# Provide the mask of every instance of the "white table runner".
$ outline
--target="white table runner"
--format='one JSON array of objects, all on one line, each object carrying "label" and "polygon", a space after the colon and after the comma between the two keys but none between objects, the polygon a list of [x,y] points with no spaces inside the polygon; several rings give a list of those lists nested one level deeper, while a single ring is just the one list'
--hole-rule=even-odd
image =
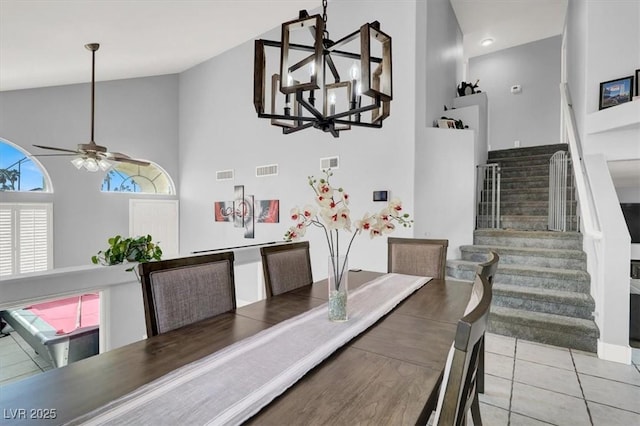
[{"label": "white table runner", "polygon": [[428,282],[431,278],[397,274],[387,274],[373,280],[350,293],[348,302],[349,322],[335,323],[327,320],[327,303],[274,326],[170,373],[105,406],[75,420],[71,424],[103,425],[144,424],[201,424],[220,425],[239,424],[256,413],[301,378],[311,369],[353,338],[364,331],[408,296]]}]

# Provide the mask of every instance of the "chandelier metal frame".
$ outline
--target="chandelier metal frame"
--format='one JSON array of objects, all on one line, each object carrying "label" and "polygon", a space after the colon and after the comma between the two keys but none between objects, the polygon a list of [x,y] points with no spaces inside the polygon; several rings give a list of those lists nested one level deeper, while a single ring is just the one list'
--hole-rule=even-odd
[{"label": "chandelier metal frame", "polygon": [[[380,30],[380,23],[376,21],[362,25],[359,29],[335,42],[331,40],[326,29],[327,15],[327,0],[323,0],[323,15],[310,16],[306,10],[300,10],[298,19],[283,23],[281,27],[281,41],[255,39],[254,86],[254,104],[258,117],[270,119],[271,124],[282,128],[283,134],[289,134],[312,127],[339,137],[340,131],[350,130],[352,126],[381,128],[384,120],[390,116],[390,106],[392,98],[392,84],[391,37]],[[269,78],[271,97],[269,105],[265,97],[268,78],[266,74],[267,48],[280,48],[280,70]],[[300,29],[309,31],[314,44],[292,43],[292,33]],[[337,66],[338,58],[345,58],[353,63],[347,74]],[[308,79],[293,79],[291,75],[305,67],[310,71]],[[347,46],[359,38],[359,51],[353,52],[346,50]],[[378,50],[382,52],[381,56],[372,56],[372,43],[379,43]],[[284,96],[284,108],[278,108],[276,96]],[[316,107],[316,91],[320,91],[322,106]],[[345,107],[337,111],[337,96]],[[301,60],[299,51],[304,53]]]}]

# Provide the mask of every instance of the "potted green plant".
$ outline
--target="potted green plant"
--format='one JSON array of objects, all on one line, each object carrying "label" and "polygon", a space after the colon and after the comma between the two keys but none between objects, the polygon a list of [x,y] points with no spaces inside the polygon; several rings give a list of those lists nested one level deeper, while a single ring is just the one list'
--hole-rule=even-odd
[{"label": "potted green plant", "polygon": [[[146,262],[154,260],[161,260],[162,250],[157,242],[153,243],[151,235],[135,237],[123,238],[119,234],[108,239],[109,247],[105,251],[100,250],[97,254],[91,257],[92,264],[113,265],[123,263],[124,261],[133,262]],[[135,270],[133,266],[126,271]]]}]

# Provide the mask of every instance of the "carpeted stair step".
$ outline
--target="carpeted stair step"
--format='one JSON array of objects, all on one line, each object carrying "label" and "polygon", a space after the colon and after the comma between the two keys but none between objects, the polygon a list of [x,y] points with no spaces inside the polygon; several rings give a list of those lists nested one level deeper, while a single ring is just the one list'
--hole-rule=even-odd
[{"label": "carpeted stair step", "polygon": [[511,178],[522,177],[541,178],[548,177],[549,171],[549,165],[541,165],[539,166],[517,167],[501,167],[501,178]]},{"label": "carpeted stair step", "polygon": [[536,342],[591,352],[596,352],[599,333],[594,321],[580,318],[573,318],[565,316],[546,313],[534,312],[496,306],[492,306],[489,321],[489,331],[498,334],[515,337]]},{"label": "carpeted stair step", "polygon": [[[515,177],[509,178],[501,177],[501,190],[523,189],[538,188],[545,188],[548,190],[549,183],[548,174],[545,176],[540,176],[536,179],[532,179],[529,177]],[[485,181],[485,189],[490,189],[487,185]]]},{"label": "carpeted stair step", "polygon": [[548,154],[550,157],[554,153],[561,150],[566,151],[568,148],[566,144],[554,144],[550,145],[542,145],[520,148],[513,148],[501,150],[495,150],[488,153],[488,160],[515,157],[519,157],[537,155],[543,155]]},{"label": "carpeted stair step", "polygon": [[548,230],[548,215],[501,215],[500,221],[502,229],[513,230],[522,230],[543,231]]},{"label": "carpeted stair step", "polygon": [[[518,265],[512,265],[499,263],[498,269],[494,279],[495,283],[550,289],[583,293],[588,293],[590,290],[590,276],[586,271]],[[454,259],[447,261],[446,275],[458,279],[471,281],[475,278],[478,262]]]},{"label": "carpeted stair step", "polygon": [[514,156],[510,157],[494,158],[488,159],[488,162],[493,163],[498,163],[502,167],[521,167],[536,166],[543,165],[548,166],[552,153],[546,153],[544,154],[528,155]]},{"label": "carpeted stair step", "polygon": [[[506,215],[524,215],[528,214],[533,215],[548,215],[548,200],[542,201],[517,201],[501,202],[500,209],[501,214]],[[479,207],[479,211],[489,211],[490,207],[490,203],[480,203]],[[568,207],[572,207],[569,204]]]},{"label": "carpeted stair step", "polygon": [[520,231],[496,229],[479,229],[474,232],[474,244],[494,246],[529,247],[581,250],[583,238],[581,233],[575,232],[534,231]]},{"label": "carpeted stair step", "polygon": [[[548,202],[549,194],[548,188],[527,188],[529,189],[511,190],[500,190],[500,196],[501,204],[504,202],[535,201]],[[485,199],[491,199],[492,191],[485,191]]]},{"label": "carpeted stair step", "polygon": [[593,313],[595,309],[595,303],[593,299],[589,294],[549,289],[544,289],[496,283],[493,286],[493,297],[492,306],[497,306],[516,309],[554,314],[586,319],[593,319]]},{"label": "carpeted stair step", "polygon": [[490,251],[494,251],[498,253],[500,257],[500,265],[510,264],[552,268],[586,270],[586,253],[581,250],[539,248],[529,248],[487,245],[466,245],[460,247],[462,256],[462,260],[477,262],[484,262],[488,260]]}]

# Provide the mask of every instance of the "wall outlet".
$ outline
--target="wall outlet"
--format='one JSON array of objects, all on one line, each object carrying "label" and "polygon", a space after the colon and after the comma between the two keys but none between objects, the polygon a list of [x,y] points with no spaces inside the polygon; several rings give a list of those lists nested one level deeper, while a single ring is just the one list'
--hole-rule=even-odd
[{"label": "wall outlet", "polygon": [[519,148],[520,146],[520,142],[519,140],[515,140],[514,143],[514,147]]}]

